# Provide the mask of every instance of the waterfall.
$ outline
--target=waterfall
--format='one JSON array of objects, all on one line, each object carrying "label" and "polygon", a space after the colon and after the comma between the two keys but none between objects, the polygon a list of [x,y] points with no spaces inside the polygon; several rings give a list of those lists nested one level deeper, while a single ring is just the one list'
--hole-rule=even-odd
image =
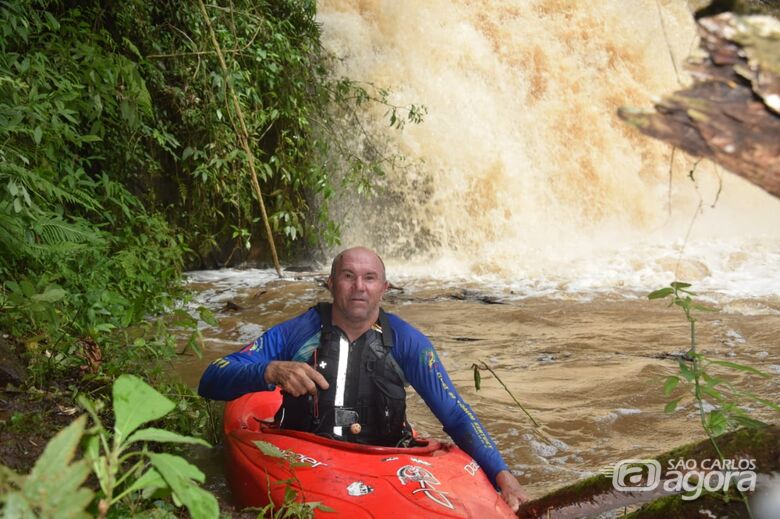
[{"label": "waterfall", "polygon": [[391,89],[390,101],[397,105],[424,104],[429,111],[423,123],[390,130],[382,106],[366,115],[393,152],[403,154],[410,162],[385,178],[376,196],[340,202],[344,245],[363,244],[379,249],[395,274],[481,282],[516,288],[524,294],[566,291],[580,292],[653,289],[679,278],[715,291],[740,296],[772,295],[780,286],[780,202],[716,165],[674,153],[669,145],[644,137],[616,117],[618,106],[651,107],[653,98],[668,94],[690,81],[681,65],[697,46],[695,25],[686,2],[679,0],[576,1],[572,0],[511,1],[507,0],[321,0],[318,4],[324,47],[339,58],[337,74]]}]

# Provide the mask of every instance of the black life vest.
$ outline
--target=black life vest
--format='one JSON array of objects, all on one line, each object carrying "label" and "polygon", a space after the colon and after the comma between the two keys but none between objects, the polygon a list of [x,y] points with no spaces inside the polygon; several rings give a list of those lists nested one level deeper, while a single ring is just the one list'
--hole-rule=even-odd
[{"label": "black life vest", "polygon": [[294,397],[283,393],[283,404],[276,417],[280,427],[311,432],[336,439],[374,445],[400,445],[411,438],[410,429],[405,421],[406,394],[400,368],[390,352],[393,346],[393,334],[384,311],[380,309],[379,317],[380,331],[373,327],[351,344],[345,333],[332,325],[331,303],[319,303],[317,307],[322,321],[320,344],[313,354],[310,363],[329,382],[328,390],[319,389],[316,399],[309,395]]}]

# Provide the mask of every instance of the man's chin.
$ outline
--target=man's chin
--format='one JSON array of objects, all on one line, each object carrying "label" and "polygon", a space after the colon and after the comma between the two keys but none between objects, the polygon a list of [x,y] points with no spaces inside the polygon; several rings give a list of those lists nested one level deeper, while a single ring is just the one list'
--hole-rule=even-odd
[{"label": "man's chin", "polygon": [[357,323],[361,323],[366,321],[370,319],[372,313],[369,308],[365,307],[363,308],[357,307],[359,308],[353,308],[346,312],[345,311],[345,316],[349,321]]}]

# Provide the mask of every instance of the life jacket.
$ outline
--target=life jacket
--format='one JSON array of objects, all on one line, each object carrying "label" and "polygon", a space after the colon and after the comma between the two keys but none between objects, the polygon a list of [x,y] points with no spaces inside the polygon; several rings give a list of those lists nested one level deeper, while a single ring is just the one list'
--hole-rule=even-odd
[{"label": "life jacket", "polygon": [[385,313],[380,308],[379,317],[380,330],[375,325],[354,342],[350,343],[345,333],[332,325],[331,303],[319,303],[317,307],[322,322],[320,344],[311,357],[310,365],[323,375],[330,387],[326,390],[319,389],[316,398],[309,395],[296,397],[283,393],[283,403],[275,419],[280,427],[310,432],[340,440],[376,445],[399,445],[410,440],[412,431],[406,423],[406,394],[402,373],[391,353],[393,345],[393,333]]}]

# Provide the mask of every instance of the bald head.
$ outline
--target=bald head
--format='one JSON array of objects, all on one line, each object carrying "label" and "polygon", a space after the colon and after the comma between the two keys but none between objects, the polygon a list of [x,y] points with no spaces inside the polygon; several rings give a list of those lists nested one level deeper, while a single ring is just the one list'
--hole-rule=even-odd
[{"label": "bald head", "polygon": [[355,340],[371,327],[378,319],[380,302],[389,285],[386,280],[384,264],[379,256],[373,251],[364,247],[355,247],[344,251],[337,255],[333,262],[331,273],[327,284],[333,298],[332,313],[332,322],[346,332],[351,341]]},{"label": "bald head", "polygon": [[384,263],[380,256],[377,253],[370,249],[365,247],[360,246],[347,249],[336,255],[332,263],[330,274],[330,277],[335,279],[341,267],[342,262],[345,257],[359,256],[372,257],[377,261],[380,269],[382,281],[386,281],[386,272]]}]

